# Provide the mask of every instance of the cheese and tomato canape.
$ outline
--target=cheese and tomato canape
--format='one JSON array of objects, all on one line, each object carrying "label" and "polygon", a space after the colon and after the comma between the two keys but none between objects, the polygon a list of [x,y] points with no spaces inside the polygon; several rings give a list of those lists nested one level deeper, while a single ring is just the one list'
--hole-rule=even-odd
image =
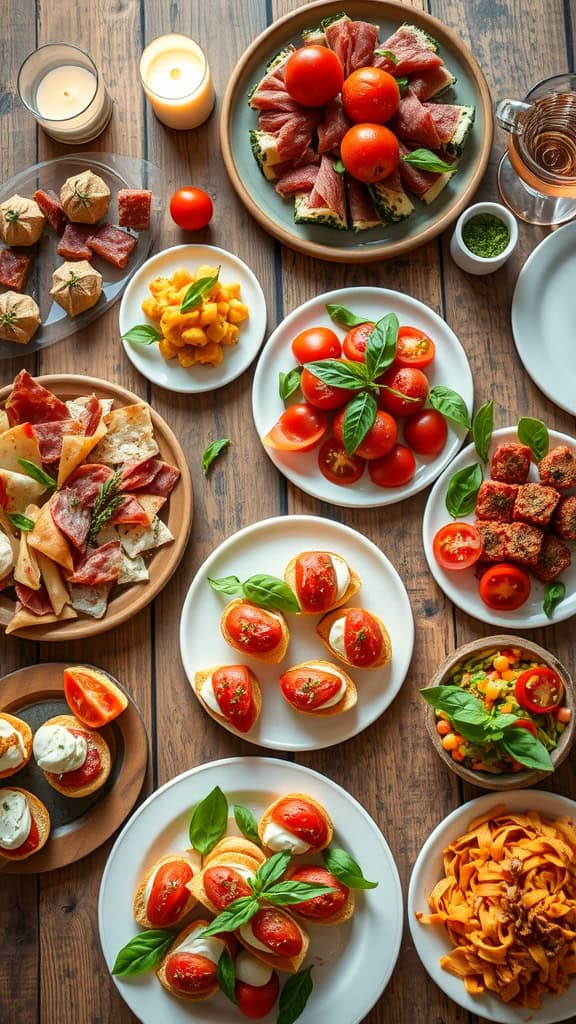
[{"label": "cheese and tomato canape", "polygon": [[284,616],[278,611],[270,611],[243,599],[235,599],[224,608],[221,618],[220,626],[223,637],[232,648],[262,661],[277,664],[284,658],[289,643],[289,630]]},{"label": "cheese and tomato canape", "polygon": [[264,846],[276,852],[288,849],[294,855],[304,854],[311,850],[320,851],[329,845],[333,837],[333,824],[325,809],[311,797],[305,794],[293,793],[282,797],[272,803],[265,811],[258,825],[259,837]]},{"label": "cheese and tomato canape", "polygon": [[243,733],[249,732],[259,718],[262,705],[262,696],[257,678],[246,665],[231,665],[229,666],[215,666],[195,673],[193,690],[199,701],[211,717],[220,722],[224,721]]},{"label": "cheese and tomato canape", "polygon": [[351,918],[354,912],[354,895],[352,891],[324,867],[316,865],[303,865],[290,870],[286,877],[292,881],[325,886],[332,888],[333,892],[327,892],[295,905],[291,906],[291,912],[297,916],[301,916],[319,925],[337,925]]},{"label": "cheese and tomato canape", "polygon": [[66,796],[78,798],[89,795],[103,786],[109,776],[112,762],[109,747],[101,735],[90,729],[72,715],[60,715],[49,720],[41,726],[35,734],[33,742],[33,751],[36,762],[43,771],[47,782],[55,789]]},{"label": "cheese and tomato canape", "polygon": [[328,613],[317,625],[316,632],[331,654],[352,667],[369,669],[383,666],[389,662],[392,654],[389,634],[384,624],[377,616],[363,608],[352,608],[348,607]]},{"label": "cheese and tomato canape", "polygon": [[285,908],[271,907],[261,907],[249,920],[238,928],[235,934],[243,946],[257,958],[272,967],[284,972],[295,973],[299,969],[306,955],[309,944],[309,937],[304,929]]},{"label": "cheese and tomato canape", "polygon": [[49,837],[51,825],[49,812],[43,802],[33,794],[21,788],[11,787],[0,789],[0,856],[15,860],[24,860],[42,849]]},{"label": "cheese and tomato canape", "polygon": [[297,665],[283,673],[279,681],[281,694],[290,706],[297,711],[306,714],[325,717],[342,713],[357,705],[357,691],[353,680],[341,669],[324,660],[313,660]]},{"label": "cheese and tomato canape", "polygon": [[134,916],[138,924],[144,928],[168,928],[179,924],[196,904],[196,899],[191,893],[189,885],[198,869],[187,853],[167,855],[161,858],[147,871],[139,885],[134,898]]},{"label": "cheese and tomato canape", "polygon": [[32,752],[32,731],[27,723],[23,720],[7,713],[0,713],[0,778],[6,778],[16,773],[29,762]]},{"label": "cheese and tomato canape", "polygon": [[157,977],[166,990],[177,997],[193,1001],[201,1001],[211,998],[218,990],[217,969],[218,961],[225,947],[234,956],[237,946],[233,936],[223,933],[219,936],[210,936],[203,938],[201,934],[208,926],[210,922],[206,920],[196,920],[177,935],[157,971]]},{"label": "cheese and tomato canape", "polygon": [[289,562],[284,574],[284,579],[297,596],[302,614],[323,614],[346,603],[360,589],[362,581],[341,556],[330,551],[312,551],[300,553]]},{"label": "cheese and tomato canape", "polygon": [[214,859],[190,882],[189,887],[191,893],[205,908],[216,916],[227,908],[235,899],[253,895],[247,880],[254,878],[259,865],[257,861],[239,852],[228,852]]},{"label": "cheese and tomato canape", "polygon": [[269,1013],[277,999],[279,992],[279,981],[278,976],[271,966],[256,958],[247,950],[242,950],[235,959],[234,966],[236,979],[235,986],[235,994],[240,1011],[250,1019],[260,1019]]}]

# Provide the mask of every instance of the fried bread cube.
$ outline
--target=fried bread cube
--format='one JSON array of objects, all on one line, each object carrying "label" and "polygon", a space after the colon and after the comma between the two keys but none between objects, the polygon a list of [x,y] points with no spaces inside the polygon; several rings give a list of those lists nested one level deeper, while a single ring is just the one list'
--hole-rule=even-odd
[{"label": "fried bread cube", "polygon": [[571,563],[571,552],[563,541],[552,534],[548,534],[544,538],[541,549],[535,564],[531,566],[532,573],[541,581],[547,583],[557,578]]},{"label": "fried bread cube", "polygon": [[507,538],[507,559],[528,566],[536,564],[543,542],[544,534],[542,530],[535,526],[522,522],[514,522],[508,525]]},{"label": "fried bread cube", "polygon": [[532,455],[530,448],[519,443],[502,443],[495,451],[491,462],[490,473],[492,479],[502,482],[521,484],[526,483],[531,465]]},{"label": "fried bread cube", "polygon": [[570,496],[561,498],[556,508],[553,518],[552,527],[557,536],[566,541],[572,541],[576,540],[576,496]]},{"label": "fried bread cube", "polygon": [[475,526],[481,536],[482,542],[482,560],[495,563],[505,561],[507,554],[507,546],[508,524],[494,521],[476,520]]},{"label": "fried bread cube", "polygon": [[549,524],[555,509],[560,499],[560,494],[555,488],[537,483],[527,483],[519,486],[517,496],[514,503],[513,516],[514,521],[522,521],[543,528]]},{"label": "fried bread cube", "polygon": [[512,515],[515,501],[518,490],[518,485],[488,480],[482,483],[479,488],[475,511],[478,519],[508,523],[512,521]]},{"label": "fried bread cube", "polygon": [[538,464],[538,470],[542,483],[552,486],[562,491],[576,486],[576,454],[566,445],[560,445],[551,449]]}]

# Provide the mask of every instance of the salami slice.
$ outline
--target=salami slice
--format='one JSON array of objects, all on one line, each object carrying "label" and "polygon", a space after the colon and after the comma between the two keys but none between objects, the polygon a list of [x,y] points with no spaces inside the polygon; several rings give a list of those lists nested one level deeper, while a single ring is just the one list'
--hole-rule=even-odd
[{"label": "salami slice", "polygon": [[144,526],[148,526],[150,522],[150,516],[141,506],[136,497],[127,494],[123,496],[121,503],[116,511],[109,521],[112,525],[123,524],[135,524]]},{"label": "salami slice", "polygon": [[118,579],[122,562],[122,549],[119,541],[112,541],[99,547],[91,550],[78,562],[72,575],[68,577],[68,581],[73,584],[83,584],[91,586],[114,582]]},{"label": "salami slice", "polygon": [[94,435],[99,425],[102,415],[102,407],[99,400],[94,394],[87,398],[84,408],[84,413],[82,417],[82,421],[84,425],[86,436],[90,437]]},{"label": "salami slice", "polygon": [[66,224],[65,228],[57,248],[57,253],[65,259],[70,261],[85,260],[91,261],[93,257],[93,252],[87,243],[93,232],[93,227],[89,225],[70,222]]},{"label": "salami slice", "polygon": [[146,493],[162,497],[168,497],[179,478],[180,474],[178,469],[166,463],[162,463],[153,479],[146,488]]},{"label": "salami slice", "polygon": [[318,139],[318,150],[319,154],[327,153],[338,148],[345,134],[350,127],[351,123],[344,111],[340,98],[338,97],[328,103],[324,109],[324,116],[317,129]]},{"label": "salami slice", "polygon": [[20,293],[24,290],[26,282],[32,263],[29,256],[9,248],[2,248],[0,251],[0,285]]},{"label": "salami slice", "polygon": [[[21,606],[38,616],[43,616],[48,614],[52,614],[53,610],[48,593],[44,584],[37,590],[33,590],[25,585],[20,583],[16,582],[15,587],[16,594]],[[18,611],[18,603],[15,610]]]},{"label": "salami slice", "polygon": [[73,488],[65,487],[55,495],[51,505],[51,512],[53,520],[59,528],[78,550],[82,552],[86,550],[86,544],[91,524],[91,511],[87,508],[83,508]]},{"label": "salami slice", "polygon": [[145,489],[146,493],[167,497],[173,488],[180,475],[179,470],[157,458],[152,457],[125,468],[122,477],[122,491],[131,493],[131,492]]},{"label": "salami slice", "polygon": [[80,465],[68,478],[66,482],[67,487],[73,490],[81,506],[85,508],[92,508],[102,486],[113,474],[113,470],[108,466],[98,463]]},{"label": "salami slice", "polygon": [[13,389],[6,402],[5,409],[11,425],[26,422],[34,424],[69,419],[69,412],[65,404],[48,390],[32,378],[29,372],[24,369],[19,372],[14,381]]},{"label": "salami slice", "polygon": [[137,240],[134,236],[123,230],[110,224],[103,224],[89,237],[88,244],[92,251],[106,261],[119,268],[125,268],[134,249],[137,244]]},{"label": "salami slice", "polygon": [[34,199],[44,214],[51,228],[59,234],[63,232],[67,223],[67,218],[60,202],[59,197],[55,191],[51,189],[40,190],[34,192]]},{"label": "salami slice", "polygon": [[33,429],[39,444],[42,462],[48,464],[59,462],[62,451],[62,439],[64,435],[75,435],[84,433],[82,425],[78,420],[68,419],[54,422],[40,423],[34,425]]},{"label": "salami slice", "polygon": [[120,189],[117,193],[117,198],[119,225],[138,231],[143,231],[150,228],[152,191],[143,189]]}]

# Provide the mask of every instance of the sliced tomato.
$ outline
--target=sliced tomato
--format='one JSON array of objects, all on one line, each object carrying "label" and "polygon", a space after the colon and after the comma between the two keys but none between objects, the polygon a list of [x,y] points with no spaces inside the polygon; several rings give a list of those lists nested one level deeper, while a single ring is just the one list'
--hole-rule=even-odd
[{"label": "sliced tomato", "polygon": [[515,610],[525,603],[530,594],[531,587],[529,575],[518,566],[510,563],[499,563],[489,567],[480,578],[479,587],[480,597],[487,606],[497,611],[510,611]]},{"label": "sliced tomato", "polygon": [[355,453],[349,455],[345,450],[343,444],[336,438],[332,437],[324,441],[319,451],[318,462],[320,470],[324,477],[333,483],[346,486],[357,482],[363,474],[367,462]]},{"label": "sliced tomato", "polygon": [[297,558],[295,568],[295,581],[297,597],[303,610],[309,613],[320,613],[331,608],[337,599],[338,589],[338,582],[332,558],[328,552],[304,552]]},{"label": "sliced tomato", "polygon": [[241,603],[234,606],[224,613],[223,625],[233,641],[247,653],[268,653],[274,651],[282,641],[282,626],[278,617],[259,607],[248,603]]},{"label": "sliced tomato", "polygon": [[272,1008],[278,996],[279,990],[279,981],[277,973],[273,972],[268,982],[260,986],[255,986],[237,979],[235,985],[235,994],[240,1012],[246,1017],[253,1020],[260,1019],[268,1014]]},{"label": "sliced tomato", "polygon": [[99,728],[113,720],[127,707],[128,698],[110,678],[102,672],[86,666],[75,666],[64,669],[64,695],[71,710],[76,717],[90,728]]},{"label": "sliced tomato", "polygon": [[343,346],[343,353],[346,358],[353,361],[364,362],[367,343],[375,325],[372,321],[366,323],[357,325],[349,330],[344,339]]},{"label": "sliced tomato", "polygon": [[2,849],[2,856],[7,857],[16,856],[20,856],[31,853],[39,844],[40,838],[37,823],[31,813],[31,826],[27,838],[17,847],[10,850],[6,849]]},{"label": "sliced tomato", "polygon": [[419,455],[436,456],[444,449],[448,435],[448,430],[445,418],[441,413],[434,409],[424,409],[405,419],[403,430],[405,442]]},{"label": "sliced tomato", "polygon": [[216,978],[217,965],[210,959],[203,955],[184,951],[173,953],[168,959],[165,966],[166,976],[171,986],[178,991],[195,997],[199,997],[212,991],[217,983]]},{"label": "sliced tomato", "polygon": [[311,370],[304,368],[301,375],[300,386],[303,394],[308,403],[318,409],[329,410],[339,409],[343,405],[350,400],[350,390],[328,385],[315,376]]},{"label": "sliced tomato", "polygon": [[521,674],[517,679],[515,685],[515,696],[521,707],[534,714],[546,714],[555,710],[561,705],[564,695],[564,684],[556,672],[547,666],[534,666]]},{"label": "sliced tomato", "polygon": [[219,910],[223,910],[232,902],[238,898],[251,895],[251,891],[245,879],[233,868],[223,865],[210,865],[205,868],[202,878],[204,887],[209,899]]},{"label": "sliced tomato", "polygon": [[327,430],[328,424],[328,416],[322,410],[316,409],[307,403],[297,403],[287,408],[268,433],[261,439],[264,445],[273,449],[289,451],[309,451],[317,445]]},{"label": "sliced tomato", "polygon": [[256,912],[250,922],[254,936],[275,954],[284,957],[290,957],[298,955],[302,948],[302,936],[296,924],[281,910],[273,908],[263,908]]},{"label": "sliced tomato", "polygon": [[273,810],[271,816],[273,821],[285,827],[288,831],[302,839],[314,848],[320,848],[325,844],[328,837],[328,831],[326,819],[314,805],[300,798],[288,797],[279,802]]},{"label": "sliced tomato", "polygon": [[313,711],[318,709],[338,694],[342,684],[341,676],[319,669],[304,668],[306,669],[293,669],[286,672],[281,676],[279,682],[282,693],[288,702],[299,711]]},{"label": "sliced tomato", "polygon": [[212,688],[222,715],[236,728],[242,732],[249,732],[256,718],[256,706],[254,700],[253,687],[248,669],[242,665],[220,667],[212,673]]},{"label": "sliced tomato", "polygon": [[530,732],[533,736],[537,737],[537,729],[535,725],[531,720],[527,719],[518,719],[512,726],[518,728],[523,728]]},{"label": "sliced tomato", "polygon": [[75,729],[69,729],[70,733],[75,736],[79,736],[84,738],[86,742],[86,756],[82,765],[77,769],[61,773],[57,773],[57,777],[60,782],[67,787],[72,788],[79,788],[89,784],[97,779],[102,769],[102,760],[100,752],[90,735],[79,730]]},{"label": "sliced tomato", "polygon": [[347,659],[358,667],[369,667],[380,658],[383,644],[383,638],[381,629],[378,623],[370,613],[363,609],[348,609],[345,616],[344,635],[344,645]]},{"label": "sliced tomato", "polygon": [[412,480],[416,472],[416,460],[411,450],[403,445],[395,444],[388,454],[381,458],[368,462],[370,478],[376,485],[387,488],[404,486]]},{"label": "sliced tomato", "polygon": [[416,367],[421,369],[431,364],[435,356],[435,344],[426,333],[414,327],[408,326],[403,326],[398,329],[396,348],[395,365],[403,367]]},{"label": "sliced tomato", "polygon": [[332,917],[341,910],[349,895],[349,888],[336,879],[333,874],[322,866],[301,866],[291,873],[290,881],[308,884],[323,885],[334,890],[297,904],[296,911],[311,920],[322,920]]},{"label": "sliced tomato", "polygon": [[443,569],[460,571],[469,568],[481,557],[483,547],[480,533],[473,525],[465,522],[449,522],[439,529],[433,540],[433,553],[436,560]]},{"label": "sliced tomato", "polygon": [[154,927],[169,927],[178,921],[189,900],[190,893],[186,886],[193,876],[192,868],[187,861],[170,861],[160,866],[154,874],[152,886],[148,899],[146,911],[148,919]]}]

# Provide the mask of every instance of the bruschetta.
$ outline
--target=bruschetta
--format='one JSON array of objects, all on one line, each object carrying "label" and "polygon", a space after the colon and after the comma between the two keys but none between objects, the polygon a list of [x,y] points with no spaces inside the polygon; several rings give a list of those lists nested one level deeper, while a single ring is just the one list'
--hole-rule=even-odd
[{"label": "bruschetta", "polygon": [[241,733],[248,733],[257,721],[262,708],[262,697],[259,683],[255,675],[246,665],[220,665],[198,671],[194,676],[194,692],[207,713],[217,722],[228,724]]},{"label": "bruschetta", "polygon": [[42,801],[33,794],[19,787],[0,788],[0,855],[11,860],[24,860],[41,850],[49,838],[51,822],[48,810]]},{"label": "bruschetta", "polygon": [[234,937],[224,934],[203,938],[201,934],[208,926],[210,922],[206,920],[195,920],[177,935],[157,970],[157,977],[164,988],[174,996],[191,1001],[201,1001],[209,999],[218,991],[217,969],[219,958],[226,947],[233,957],[237,947]]},{"label": "bruschetta", "polygon": [[0,714],[0,779],[6,778],[14,774],[24,767],[30,759],[32,752],[32,731],[28,723],[17,717],[4,712]]},{"label": "bruschetta", "polygon": [[223,637],[230,646],[244,655],[248,655],[260,661],[277,664],[283,660],[289,643],[289,629],[284,617],[280,611],[270,611],[241,598],[228,603],[222,613],[220,626]]},{"label": "bruschetta", "polygon": [[325,926],[338,925],[351,918],[354,911],[354,895],[352,891],[335,877],[332,873],[322,866],[308,864],[300,866],[295,866],[290,869],[286,877],[295,882],[318,885],[323,885],[334,890],[317,896],[311,899],[290,907],[291,912],[295,915],[297,919],[301,917],[315,924]]},{"label": "bruschetta", "polygon": [[43,771],[48,784],[59,792],[69,797],[78,798],[92,794],[103,786],[110,774],[112,763],[110,750],[104,738],[97,732],[88,728],[72,715],[59,715],[47,721],[35,733],[33,741],[33,751],[36,762]]},{"label": "bruschetta", "polygon": [[298,971],[306,955],[309,944],[309,937],[303,926],[284,908],[268,906],[262,906],[247,923],[239,927],[235,934],[241,944],[255,957],[275,969],[283,972],[294,973]]},{"label": "bruschetta", "polygon": [[287,703],[296,711],[318,717],[327,717],[343,713],[357,704],[357,691],[354,682],[344,670],[327,661],[314,659],[292,667],[282,674],[279,680],[280,690]]},{"label": "bruschetta", "polygon": [[211,860],[189,884],[190,891],[197,901],[214,915],[220,914],[236,899],[253,895],[248,880],[254,877],[259,866],[258,862],[247,855],[237,852],[226,852]]},{"label": "bruschetta", "polygon": [[168,928],[178,926],[197,903],[189,888],[189,884],[197,873],[199,865],[195,864],[188,853],[179,853],[165,856],[156,861],[143,877],[135,894],[133,909],[136,921],[143,928]]},{"label": "bruschetta", "polygon": [[327,812],[318,802],[308,795],[297,793],[292,793],[281,797],[272,803],[265,811],[258,825],[258,833],[263,846],[273,851],[288,850],[295,855],[307,853],[312,850],[319,851],[327,847],[333,839],[333,824]]},{"label": "bruschetta", "polygon": [[384,624],[377,616],[363,608],[347,607],[330,612],[324,616],[315,628],[318,635],[330,653],[344,663],[356,669],[371,669],[384,666],[390,661],[392,653],[389,634]]},{"label": "bruschetta", "polygon": [[345,559],[331,551],[307,551],[297,555],[288,563],[284,575],[285,581],[296,594],[302,614],[324,614],[344,604],[356,594],[361,586],[361,579],[351,568]]}]

